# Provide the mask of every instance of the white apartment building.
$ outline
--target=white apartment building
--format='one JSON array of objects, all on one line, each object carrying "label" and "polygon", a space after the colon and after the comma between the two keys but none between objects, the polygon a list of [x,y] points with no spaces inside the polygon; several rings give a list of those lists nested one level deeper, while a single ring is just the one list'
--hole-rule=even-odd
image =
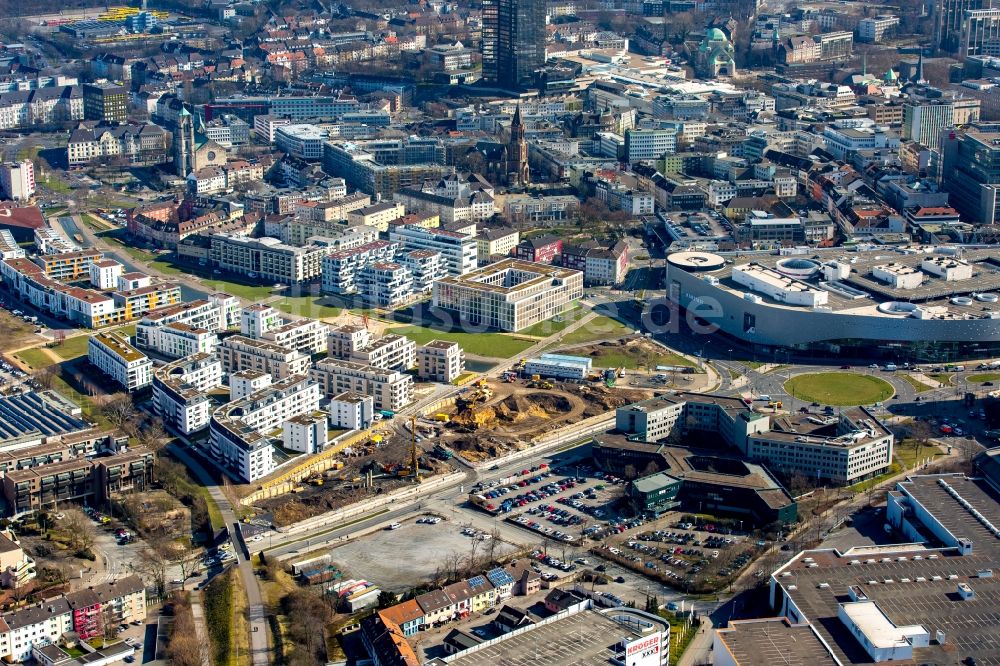
[{"label": "white apartment building", "polygon": [[324,293],[345,294],[355,293],[358,289],[358,273],[366,266],[373,263],[388,261],[392,261],[401,248],[400,243],[382,240],[375,240],[353,248],[339,250],[328,254],[322,259],[322,275],[321,288]]},{"label": "white apartment building", "polygon": [[104,291],[111,290],[117,288],[119,278],[123,272],[123,266],[118,262],[108,259],[104,259],[90,263],[90,284],[97,289]]},{"label": "white apartment building", "polygon": [[398,254],[396,261],[406,268],[409,272],[411,280],[411,294],[426,294],[431,292],[434,282],[447,276],[447,270],[441,252],[430,250],[412,250]]},{"label": "white apartment building", "polygon": [[317,454],[326,448],[328,443],[328,417],[324,412],[300,414],[286,421],[283,425],[283,445],[285,449],[307,454]]},{"label": "white apartment building", "polygon": [[395,307],[409,300],[413,295],[413,280],[412,275],[408,267],[398,262],[377,262],[364,266],[358,273],[358,291],[368,303],[381,307]]},{"label": "white apartment building", "polygon": [[213,353],[218,345],[218,337],[216,333],[205,329],[195,328],[183,323],[177,322],[153,328],[148,331],[143,348],[172,359],[181,358],[200,353]]},{"label": "white apartment building", "polygon": [[274,471],[275,467],[272,444],[266,433],[276,429],[288,420],[300,415],[318,411],[320,396],[320,387],[304,375],[291,375],[262,390],[227,404],[214,411],[210,424],[211,443],[209,452],[215,463],[228,473],[245,482],[252,482]]},{"label": "white apartment building", "polygon": [[507,259],[460,277],[449,277],[434,283],[432,305],[456,312],[461,320],[473,326],[491,328],[506,331],[517,331],[560,314],[573,301],[583,295],[583,273],[575,270],[511,259]]},{"label": "white apartment building", "polygon": [[17,201],[23,201],[31,199],[36,191],[36,187],[33,164],[29,159],[19,162],[0,164],[0,197]]},{"label": "white apartment building", "polygon": [[440,340],[433,340],[417,349],[417,357],[418,377],[425,381],[449,383],[455,380],[464,372],[465,364],[464,351],[458,343]]},{"label": "white apartment building", "polygon": [[230,374],[245,370],[254,370],[269,374],[278,379],[282,379],[294,375],[303,375],[308,371],[310,360],[309,356],[298,351],[264,340],[256,340],[240,335],[235,335],[225,339],[219,347],[219,353],[225,373]]},{"label": "white apartment building", "polygon": [[397,411],[404,407],[412,401],[413,380],[410,375],[365,364],[330,358],[319,360],[310,372],[310,377],[319,384],[325,395],[330,396],[338,395],[348,391],[373,397],[375,409]]},{"label": "white apartment building", "polygon": [[283,320],[279,312],[273,307],[263,304],[253,304],[242,309],[240,319],[240,331],[242,335],[256,339],[262,338],[265,333],[283,324]]},{"label": "white apartment building", "polygon": [[328,408],[331,422],[333,427],[351,430],[361,430],[370,427],[373,421],[375,405],[373,396],[348,391],[331,397]]},{"label": "white apartment building", "polygon": [[95,334],[88,339],[88,361],[130,393],[150,385],[152,381],[152,361],[130,344],[125,336],[112,332]]},{"label": "white apartment building", "polygon": [[371,332],[364,326],[349,324],[329,327],[327,337],[327,351],[328,357],[343,360],[348,360],[353,352],[370,344],[373,338]]},{"label": "white apartment building", "polygon": [[441,253],[450,276],[460,276],[473,271],[477,267],[478,247],[476,239],[468,235],[437,228],[427,229],[413,223],[394,227],[389,232],[389,240],[400,243],[405,250],[415,250],[420,249],[437,251]]},{"label": "white apartment building", "polygon": [[322,259],[326,252],[325,248],[317,246],[298,247],[284,244],[277,239],[267,237],[251,238],[222,233],[216,233],[211,236],[210,260],[212,264],[224,270],[244,275],[249,278],[286,284],[307,282],[319,276],[322,271]]},{"label": "white apartment building", "polygon": [[153,405],[156,412],[162,419],[166,427],[188,435],[203,429],[209,425],[212,411],[212,404],[207,392],[222,385],[223,376],[221,362],[213,353],[198,353],[167,364],[156,369],[153,376]]},{"label": "white apartment building", "polygon": [[394,334],[388,334],[352,352],[349,359],[355,362],[389,370],[405,371],[413,367],[416,362],[416,343],[408,338]]},{"label": "white apartment building", "polygon": [[80,247],[68,239],[61,233],[50,227],[46,226],[34,230],[34,243],[39,254],[44,255],[54,255],[71,253],[79,251]]},{"label": "white apartment building", "polygon": [[157,344],[154,339],[156,335],[156,330],[169,324],[176,323],[186,324],[193,329],[202,329],[214,332],[226,331],[239,325],[240,307],[238,298],[222,293],[211,294],[208,299],[202,299],[158,309],[145,315],[136,327],[136,345],[141,348],[152,347]]},{"label": "white apartment building", "polygon": [[270,374],[254,370],[243,370],[229,375],[230,397],[231,401],[240,399],[269,387],[272,383],[272,378]]},{"label": "white apartment building", "polygon": [[327,349],[327,335],[329,326],[318,320],[305,318],[286,322],[264,332],[260,339],[266,340],[290,349],[297,350],[305,354],[325,353]]},{"label": "white apartment building", "polygon": [[26,257],[26,253],[24,249],[20,247],[10,231],[6,229],[0,229],[0,260],[15,259],[22,259]]}]

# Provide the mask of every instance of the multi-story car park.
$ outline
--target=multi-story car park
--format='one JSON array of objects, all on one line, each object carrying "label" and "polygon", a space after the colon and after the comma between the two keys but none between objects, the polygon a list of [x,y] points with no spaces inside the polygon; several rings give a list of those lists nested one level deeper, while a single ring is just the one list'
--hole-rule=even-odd
[{"label": "multi-story car park", "polygon": [[508,331],[517,331],[560,314],[569,304],[583,295],[583,272],[516,260],[507,259],[459,277],[452,276],[435,282],[433,292],[433,306],[455,311],[462,321],[472,325]]},{"label": "multi-story car park", "polygon": [[274,377],[280,379],[293,375],[305,374],[309,369],[310,357],[298,351],[268,341],[251,339],[241,335],[235,335],[225,339],[219,347],[219,353],[223,366],[223,371],[229,374],[245,370],[254,370],[270,374]]},{"label": "multi-story car park", "polygon": [[97,333],[88,339],[88,359],[95,367],[129,392],[141,389],[151,384],[152,378],[152,361],[130,344],[125,337],[116,333]]},{"label": "multi-story car park", "polygon": [[272,472],[276,467],[272,453],[273,449],[270,439],[264,433],[275,429],[293,417],[318,411],[320,395],[320,387],[305,375],[291,375],[260,391],[229,403],[214,412],[210,423],[211,443],[210,453],[215,462],[229,473],[246,482],[251,482]]},{"label": "multi-story car park", "polygon": [[433,340],[417,348],[417,373],[419,378],[426,381],[449,383],[458,378],[464,370],[465,366],[464,351],[458,343],[449,341]]},{"label": "multi-story car park", "polygon": [[284,244],[273,238],[251,238],[223,233],[211,234],[210,262],[223,270],[244,275],[250,278],[289,284],[307,282],[322,274],[322,259],[328,250],[319,246],[298,247]]},{"label": "multi-story car park", "polygon": [[188,435],[207,427],[210,421],[212,404],[207,392],[222,385],[223,374],[221,361],[213,354],[205,353],[197,353],[167,364],[156,369],[153,376],[153,407],[166,426]]},{"label": "multi-story car park", "polygon": [[328,358],[317,362],[309,374],[312,379],[320,384],[323,392],[326,396],[334,396],[348,391],[374,397],[375,409],[396,411],[400,410],[412,401],[413,379],[410,375],[361,363]]},{"label": "multi-story car park", "polygon": [[351,361],[389,370],[405,371],[413,367],[416,362],[416,343],[408,338],[394,334],[388,334],[352,352],[350,356]]},{"label": "multi-story car park", "polygon": [[[911,359],[987,358],[1000,355],[1000,261],[991,250],[966,250],[959,259],[950,248],[922,248],[914,252],[895,255],[893,263],[919,270],[923,278],[912,288],[898,288],[875,277],[875,268],[887,265],[885,254],[823,252],[822,259],[757,255],[754,264],[733,265],[720,255],[701,252],[678,252],[668,256],[667,281],[670,300],[689,310],[698,305],[697,317],[763,352],[788,346],[821,354],[870,357],[873,353],[895,359],[904,345]],[[936,259],[944,257],[957,266],[944,270]]]}]

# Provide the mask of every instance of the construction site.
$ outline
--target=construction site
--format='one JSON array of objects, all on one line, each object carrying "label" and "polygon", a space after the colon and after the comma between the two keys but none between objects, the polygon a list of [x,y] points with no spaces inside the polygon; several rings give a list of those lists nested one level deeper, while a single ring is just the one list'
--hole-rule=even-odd
[{"label": "construction site", "polygon": [[423,437],[432,437],[435,444],[434,452],[439,459],[448,459],[454,451],[470,462],[480,462],[528,447],[536,439],[561,427],[610,412],[620,406],[651,397],[651,391],[609,388],[601,374],[588,382],[559,382],[535,376],[519,380],[515,374],[506,373],[501,380],[480,380],[457,397],[453,405],[443,408],[417,423],[418,432]]}]

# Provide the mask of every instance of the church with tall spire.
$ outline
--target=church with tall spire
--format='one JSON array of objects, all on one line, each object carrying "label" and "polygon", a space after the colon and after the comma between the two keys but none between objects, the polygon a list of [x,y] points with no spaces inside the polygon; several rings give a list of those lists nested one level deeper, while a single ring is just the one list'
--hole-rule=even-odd
[{"label": "church with tall spire", "polygon": [[520,106],[519,104],[516,109],[511,122],[509,139],[506,152],[506,186],[511,187],[526,187],[530,181],[530,176],[528,160],[528,148],[525,136],[525,130],[522,120]]}]

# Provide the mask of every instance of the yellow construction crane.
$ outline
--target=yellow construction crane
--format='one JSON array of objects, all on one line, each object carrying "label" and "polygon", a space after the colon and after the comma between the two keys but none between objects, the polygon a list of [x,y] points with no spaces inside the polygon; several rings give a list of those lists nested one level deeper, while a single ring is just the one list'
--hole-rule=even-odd
[{"label": "yellow construction crane", "polygon": [[411,471],[412,477],[415,483],[420,483],[420,478],[418,462],[418,454],[416,438],[416,416],[412,415],[410,420],[411,430]]}]

